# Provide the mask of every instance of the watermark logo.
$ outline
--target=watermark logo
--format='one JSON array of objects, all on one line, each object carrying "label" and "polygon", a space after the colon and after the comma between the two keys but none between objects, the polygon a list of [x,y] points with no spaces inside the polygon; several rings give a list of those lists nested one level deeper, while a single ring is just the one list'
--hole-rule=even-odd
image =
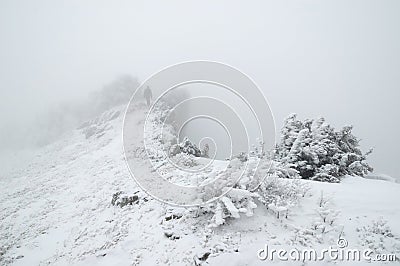
[{"label": "watermark logo", "polygon": [[[256,177],[249,190],[256,188],[263,178],[257,171],[260,165],[260,160],[253,161],[251,166],[245,159],[239,167],[236,165],[238,154],[250,154],[258,140],[265,150],[271,150],[275,143],[275,123],[270,107],[264,95],[251,78],[234,68],[221,63],[206,61],[193,61],[170,66],[153,75],[138,88],[132,97],[126,110],[123,129],[123,142],[126,161],[132,176],[138,185],[148,194],[154,198],[168,204],[182,206],[197,206],[209,203],[223,196],[246,175],[246,179]],[[177,144],[181,143],[189,130],[202,133],[197,139],[197,146],[202,152],[207,153],[207,158],[193,163],[190,159],[177,156]],[[199,152],[188,143],[185,147],[179,146],[178,149],[192,149],[190,153],[201,156]],[[138,105],[145,95],[147,104]],[[139,112],[143,112],[142,117],[138,118]],[[263,165],[264,171],[267,166]]]},{"label": "watermark logo", "polygon": [[341,237],[340,237],[337,242],[337,246],[340,248],[342,248],[342,249],[347,247],[348,245],[348,244],[347,240]]},{"label": "watermark logo", "polygon": [[342,237],[338,239],[336,246],[332,246],[319,250],[312,248],[307,248],[301,249],[293,248],[288,250],[283,248],[279,249],[271,247],[267,244],[262,249],[258,250],[257,255],[258,258],[263,261],[272,261],[276,260],[285,261],[299,261],[303,262],[308,261],[365,261],[369,262],[378,261],[396,261],[396,254],[374,254],[374,251],[370,249],[354,249],[348,248],[348,241]]}]

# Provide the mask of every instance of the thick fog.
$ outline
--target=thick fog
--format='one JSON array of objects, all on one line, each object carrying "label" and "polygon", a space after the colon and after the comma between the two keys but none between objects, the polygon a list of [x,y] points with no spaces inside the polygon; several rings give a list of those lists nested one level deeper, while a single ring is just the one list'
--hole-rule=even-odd
[{"label": "thick fog", "polygon": [[294,111],[302,118],[325,116],[336,128],[353,123],[355,135],[361,138],[363,151],[371,147],[375,149],[369,160],[376,171],[399,177],[400,165],[397,161],[400,148],[397,139],[400,134],[398,101],[400,97],[400,1],[387,1],[178,1],[34,1],[2,0],[0,4],[0,149],[23,147],[32,133],[29,127],[64,104],[64,109],[83,110],[86,105],[92,105],[97,94],[92,92],[103,89],[122,76],[130,75],[132,84],[136,78],[140,81],[171,64],[198,59],[217,61],[234,66],[248,75],[256,82],[267,98],[275,118],[277,129],[281,127],[283,118]]}]

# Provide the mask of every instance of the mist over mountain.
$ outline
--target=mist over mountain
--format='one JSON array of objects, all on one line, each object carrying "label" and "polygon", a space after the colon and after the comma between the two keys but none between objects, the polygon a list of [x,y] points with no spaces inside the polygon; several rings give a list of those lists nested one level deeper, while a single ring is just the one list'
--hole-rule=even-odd
[{"label": "mist over mountain", "polygon": [[30,120],[9,122],[9,125],[4,125],[0,133],[0,147],[7,149],[26,148],[45,145],[50,143],[58,138],[64,133],[77,127],[85,121],[99,115],[113,107],[119,105],[126,105],[135,91],[139,86],[139,81],[129,75],[125,75],[117,78],[103,87],[77,99],[63,102],[49,106],[47,110],[38,114]]}]

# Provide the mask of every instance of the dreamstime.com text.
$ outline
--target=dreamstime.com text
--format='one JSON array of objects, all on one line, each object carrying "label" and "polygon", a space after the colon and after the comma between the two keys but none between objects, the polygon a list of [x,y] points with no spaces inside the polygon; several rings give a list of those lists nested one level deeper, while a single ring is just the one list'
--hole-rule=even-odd
[{"label": "dreamstime.com text", "polygon": [[322,261],[326,260],[335,261],[366,261],[371,262],[376,261],[383,262],[396,261],[396,254],[374,254],[373,250],[369,249],[353,249],[347,248],[348,244],[345,239],[342,238],[337,241],[337,246],[328,246],[330,247],[318,251],[312,248],[297,249],[295,248],[288,250],[281,248],[282,249],[270,248],[267,243],[263,249],[258,250],[257,255],[259,259],[264,261],[267,260],[272,261],[276,260],[287,261]]}]

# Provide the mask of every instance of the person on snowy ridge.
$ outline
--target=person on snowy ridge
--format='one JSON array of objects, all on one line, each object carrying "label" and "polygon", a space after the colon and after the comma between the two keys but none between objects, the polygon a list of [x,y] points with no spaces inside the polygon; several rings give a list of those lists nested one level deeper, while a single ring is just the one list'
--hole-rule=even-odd
[{"label": "person on snowy ridge", "polygon": [[147,106],[149,107],[151,102],[152,96],[152,92],[150,88],[149,87],[148,85],[144,91],[144,98],[145,98],[147,102]]}]

